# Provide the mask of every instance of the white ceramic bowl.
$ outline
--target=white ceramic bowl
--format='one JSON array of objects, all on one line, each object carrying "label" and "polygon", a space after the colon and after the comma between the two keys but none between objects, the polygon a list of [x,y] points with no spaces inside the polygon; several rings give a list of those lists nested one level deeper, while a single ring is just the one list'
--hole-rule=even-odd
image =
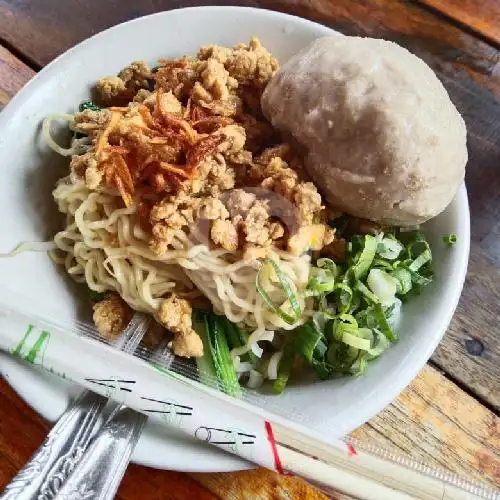
[{"label": "white ceramic bowl", "polygon": [[[59,221],[51,195],[55,180],[63,174],[68,162],[54,156],[40,140],[39,127],[44,117],[51,112],[73,111],[80,102],[88,97],[91,84],[100,77],[116,73],[132,60],[145,59],[153,62],[159,58],[196,53],[199,46],[212,43],[229,46],[257,35],[268,49],[282,62],[315,38],[336,33],[328,28],[299,18],[264,10],[230,7],[203,7],[166,12],[138,19],[112,28],[81,43],[61,56],[41,71],[15,98],[0,115],[0,157],[2,161],[2,182],[0,186],[0,212],[1,216],[0,251],[8,250],[21,241],[46,239],[52,235]],[[458,301],[466,272],[469,247],[469,212],[465,187],[462,186],[455,199],[445,212],[424,227],[434,253],[436,278],[420,297],[405,305],[399,330],[401,340],[370,367],[365,378],[350,378],[291,386],[281,397],[269,396],[265,403],[281,414],[333,436],[342,436],[365,422],[390,402],[420,370],[432,353],[447,328]],[[24,254],[14,259],[0,261],[1,280],[32,299],[31,308],[57,303],[62,320],[74,317],[76,307],[73,291],[44,254]],[[245,466],[241,461],[157,428],[148,427],[134,456],[136,461],[158,467],[186,470],[228,470]],[[40,378],[39,374],[1,357],[2,370],[19,393],[39,411],[50,418],[55,418],[68,400],[69,389],[66,384],[54,384],[51,378]],[[442,235],[456,232],[459,241],[451,250],[442,243]]]}]

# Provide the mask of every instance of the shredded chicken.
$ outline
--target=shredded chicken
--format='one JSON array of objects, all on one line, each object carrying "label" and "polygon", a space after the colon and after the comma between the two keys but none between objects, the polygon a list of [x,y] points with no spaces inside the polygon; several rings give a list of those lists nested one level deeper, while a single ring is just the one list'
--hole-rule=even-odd
[{"label": "shredded chicken", "polygon": [[238,84],[234,78],[230,77],[228,72],[225,68],[223,64],[214,58],[210,58],[201,64],[201,74],[203,86],[212,96],[215,99],[223,100],[228,98],[232,89],[236,88]]},{"label": "shredded chicken", "polygon": [[94,304],[93,309],[93,320],[97,329],[102,336],[109,340],[115,340],[121,334],[128,324],[132,316],[132,310],[117,293],[108,293],[105,299]]},{"label": "shredded chicken", "polygon": [[246,139],[245,129],[239,125],[235,124],[231,124],[222,127],[217,130],[216,134],[224,137],[225,139],[218,147],[219,151],[226,154],[235,154],[239,152],[243,149],[245,145]]},{"label": "shredded chicken", "polygon": [[173,350],[176,355],[184,357],[201,357],[203,354],[203,344],[198,334],[193,330],[191,317],[192,311],[190,304],[186,299],[180,298],[176,294],[171,294],[168,298],[164,299],[161,303],[155,317],[162,325],[174,334],[174,339],[172,345]]},{"label": "shredded chicken", "polygon": [[79,177],[85,177],[87,169],[92,169],[96,170],[98,167],[98,162],[94,151],[89,151],[81,155],[74,155],[71,160],[70,164],[70,168],[73,173]]},{"label": "shredded chicken", "polygon": [[323,209],[321,197],[313,183],[309,182],[300,183],[296,186],[293,197],[294,203],[299,207],[301,219],[304,224],[311,224],[314,220],[316,215]]},{"label": "shredded chicken", "polygon": [[232,189],[235,185],[235,174],[234,169],[229,166],[222,155],[217,155],[201,162],[199,166],[199,179],[200,183],[198,187],[198,193],[203,194],[211,194],[212,196],[216,196],[224,191]]}]

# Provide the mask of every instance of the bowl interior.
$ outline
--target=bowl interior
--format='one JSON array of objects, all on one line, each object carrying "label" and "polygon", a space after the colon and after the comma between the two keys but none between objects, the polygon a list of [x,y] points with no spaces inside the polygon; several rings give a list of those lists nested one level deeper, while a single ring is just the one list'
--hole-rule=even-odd
[{"label": "bowl interior", "polygon": [[[49,65],[14,99],[0,115],[0,152],[4,182],[0,183],[0,211],[2,215],[1,252],[10,250],[21,241],[40,241],[49,239],[61,223],[51,195],[55,181],[67,172],[67,160],[56,155],[43,144],[40,137],[40,123],[49,113],[74,111],[82,100],[88,98],[91,84],[100,77],[115,74],[132,60],[145,59],[152,63],[162,57],[175,57],[196,52],[200,46],[213,43],[230,46],[256,35],[271,52],[282,62],[317,37],[336,33],[328,28],[299,18],[262,10],[225,7],[209,7],[166,12],[139,19],[108,30],[78,45]],[[434,253],[436,279],[420,297],[404,306],[399,332],[401,338],[381,359],[372,364],[364,378],[347,378],[324,382],[294,384],[281,396],[264,396],[255,402],[293,420],[310,425],[333,436],[342,436],[363,423],[390,402],[409,382],[428,359],[447,327],[457,303],[466,271],[469,242],[469,216],[466,192],[463,185],[455,199],[445,212],[424,226]],[[13,259],[0,259],[0,272],[3,284],[29,298],[28,309],[42,312],[48,309],[57,310],[57,320],[62,321],[88,317],[88,311],[75,294],[77,287],[59,272],[44,253],[25,253]],[[459,242],[451,249],[446,248],[441,239],[446,233],[457,233]],[[0,292],[3,300],[7,292]]]}]

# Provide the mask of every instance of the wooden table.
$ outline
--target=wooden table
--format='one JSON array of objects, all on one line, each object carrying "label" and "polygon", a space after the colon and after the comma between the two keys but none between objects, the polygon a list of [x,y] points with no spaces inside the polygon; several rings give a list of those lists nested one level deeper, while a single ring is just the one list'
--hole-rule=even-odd
[{"label": "wooden table", "polygon": [[[466,178],[471,207],[472,225],[471,255],[468,275],[460,304],[447,334],[427,365],[409,387],[388,407],[353,434],[359,439],[412,455],[430,464],[447,468],[466,477],[481,480],[493,486],[500,487],[500,315],[500,64],[500,2],[493,0],[432,0],[410,1],[388,0],[251,0],[240,2],[215,2],[263,7],[291,13],[318,21],[347,34],[380,37],[396,41],[421,57],[437,72],[467,122],[470,158]],[[104,3],[93,0],[0,0],[0,105],[4,105],[34,73],[70,46],[107,27],[138,16],[181,6],[207,4],[212,2],[189,0],[110,0]],[[284,477],[262,470],[229,474],[187,474],[153,470],[131,465],[118,492],[119,499],[172,499],[325,498],[299,478]],[[0,385],[0,486],[5,485],[42,441],[50,426],[38,416],[2,381]]]}]

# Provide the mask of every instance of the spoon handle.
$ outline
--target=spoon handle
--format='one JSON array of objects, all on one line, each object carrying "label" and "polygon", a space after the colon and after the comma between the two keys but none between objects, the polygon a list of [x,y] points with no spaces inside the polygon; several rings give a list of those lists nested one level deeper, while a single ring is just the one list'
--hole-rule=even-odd
[{"label": "spoon handle", "polygon": [[94,500],[109,500],[113,499],[127,467],[132,453],[148,417],[122,405],[103,427],[91,444],[84,456],[60,489],[54,500],[82,500],[90,498]]},{"label": "spoon handle", "polygon": [[39,493],[44,495],[44,499],[53,498],[52,492],[57,491],[58,485],[63,481],[66,474],[80,458],[87,446],[100,419],[101,413],[108,400],[101,396],[85,390],[59,420],[47,436],[42,446],[38,449],[30,460],[7,486],[0,497],[3,500],[34,500],[39,498]]}]

